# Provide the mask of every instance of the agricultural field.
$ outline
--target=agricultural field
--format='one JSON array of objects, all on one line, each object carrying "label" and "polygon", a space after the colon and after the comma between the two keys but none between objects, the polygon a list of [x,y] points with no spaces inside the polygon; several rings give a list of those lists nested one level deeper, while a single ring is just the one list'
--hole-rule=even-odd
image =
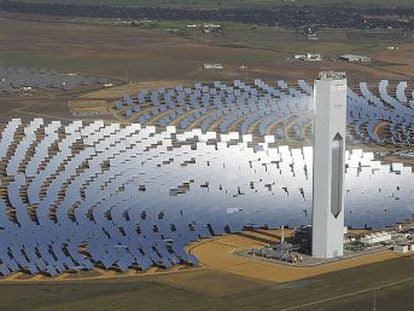
[{"label": "agricultural field", "polygon": [[[102,25],[85,25],[60,22],[39,22],[15,20],[11,18],[0,18],[0,39],[2,43],[0,50],[0,66],[19,66],[52,68],[64,73],[73,73],[92,74],[117,79],[139,81],[169,80],[184,81],[205,81],[260,77],[264,79],[309,79],[322,69],[331,68],[338,70],[346,70],[351,78],[364,80],[393,79],[411,79],[414,65],[407,56],[411,54],[414,46],[408,39],[395,44],[401,44],[399,51],[387,51],[388,41],[380,42],[363,42],[346,39],[343,30],[321,32],[319,42],[312,42],[296,32],[270,28],[255,28],[234,24],[228,25],[223,36],[203,36],[196,32],[190,32],[180,35],[171,34],[163,29],[140,29]],[[379,60],[369,65],[343,63],[335,61],[336,56],[348,53],[367,55]],[[312,52],[319,53],[327,60],[319,63],[292,62],[294,53]],[[203,70],[202,65],[208,62],[223,63],[224,70]],[[240,65],[245,65],[246,69],[241,69]]]},{"label": "agricultural field", "polygon": [[185,272],[139,277],[114,278],[105,280],[84,280],[17,283],[12,281],[0,283],[0,298],[2,302],[2,310],[74,310],[128,310],[138,308],[142,310],[169,310],[173,309],[194,310],[250,310],[259,308],[263,310],[372,310],[374,294],[376,298],[377,310],[411,310],[414,306],[411,296],[414,286],[414,280],[408,272],[413,270],[414,257],[404,257],[367,266],[355,268],[288,283],[275,283],[213,270],[189,270]]},{"label": "agricultural field", "polygon": [[[72,120],[80,117],[85,120],[92,119],[118,120],[100,107],[98,113],[73,115],[73,102],[82,98],[83,112],[88,99],[92,105],[98,101],[110,102],[128,93],[132,94],[141,89],[154,89],[160,87],[172,87],[179,84],[192,85],[197,82],[230,81],[237,79],[248,81],[258,78],[271,82],[280,79],[291,81],[302,79],[313,80],[319,71],[326,69],[346,71],[351,84],[362,80],[376,82],[382,79],[413,81],[414,63],[410,57],[414,48],[411,38],[403,38],[398,41],[349,39],[344,30],[327,30],[319,32],[320,41],[309,41],[302,33],[273,27],[257,27],[236,23],[223,24],[224,35],[203,35],[200,30],[186,30],[186,21],[176,22],[158,22],[154,29],[145,29],[115,26],[114,21],[89,19],[82,20],[58,19],[48,17],[36,18],[29,16],[17,16],[4,15],[0,20],[0,66],[56,69],[60,73],[75,73],[112,79],[116,86],[112,88],[90,88],[65,92],[35,92],[31,94],[2,95],[2,107],[11,109],[2,109],[1,119],[6,120],[12,117],[24,118],[43,117],[50,120],[55,119]],[[335,61],[336,56],[348,53],[366,55],[375,59],[372,64],[353,64]],[[325,60],[316,63],[291,60],[295,53],[319,52]],[[220,70],[206,70],[202,68],[204,63],[222,63],[224,68]],[[169,28],[183,29],[178,34],[167,32]],[[386,50],[389,45],[399,46],[399,51]]]}]

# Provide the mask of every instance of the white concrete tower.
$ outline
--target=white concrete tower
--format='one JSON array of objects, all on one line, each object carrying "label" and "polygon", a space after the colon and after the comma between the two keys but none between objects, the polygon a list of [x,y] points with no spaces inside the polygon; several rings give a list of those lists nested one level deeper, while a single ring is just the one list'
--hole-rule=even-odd
[{"label": "white concrete tower", "polygon": [[344,208],[344,170],[346,123],[346,105],[347,83],[345,73],[329,72],[320,72],[319,77],[315,82],[314,93],[315,110],[314,121],[313,171],[313,200],[312,223],[312,256],[320,258],[331,258],[343,255]]}]

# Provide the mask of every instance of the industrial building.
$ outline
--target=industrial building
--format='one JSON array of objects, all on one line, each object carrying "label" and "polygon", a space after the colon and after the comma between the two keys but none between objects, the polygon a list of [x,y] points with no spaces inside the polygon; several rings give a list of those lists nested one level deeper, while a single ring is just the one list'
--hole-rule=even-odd
[{"label": "industrial building", "polygon": [[345,54],[338,57],[338,60],[347,61],[347,62],[356,63],[368,63],[372,62],[372,59],[370,57],[366,56],[349,54]]},{"label": "industrial building", "polygon": [[370,234],[367,234],[361,237],[360,240],[361,243],[367,246],[371,246],[382,243],[386,243],[392,240],[392,236],[390,232],[384,231],[380,232],[374,232]]},{"label": "industrial building", "polygon": [[295,54],[294,57],[295,60],[298,60],[310,62],[317,62],[322,61],[322,58],[321,54],[311,53],[307,53],[305,54]]},{"label": "industrial building", "polygon": [[404,253],[413,252],[414,250],[414,244],[410,243],[402,243],[394,246],[394,251],[400,253]]},{"label": "industrial building", "polygon": [[219,63],[207,63],[203,64],[203,69],[216,69],[220,70],[224,68],[223,64]]}]

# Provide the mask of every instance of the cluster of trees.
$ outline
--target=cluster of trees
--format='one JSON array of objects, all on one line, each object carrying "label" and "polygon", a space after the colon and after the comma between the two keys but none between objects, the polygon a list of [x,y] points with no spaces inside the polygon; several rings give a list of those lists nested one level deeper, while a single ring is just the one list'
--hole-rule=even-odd
[{"label": "cluster of trees", "polygon": [[309,26],[314,26],[332,28],[375,29],[414,29],[414,23],[411,19],[414,14],[414,8],[356,8],[334,7],[288,6],[265,9],[257,8],[221,8],[206,10],[200,9],[178,8],[142,7],[129,7],[98,5],[63,4],[53,3],[34,3],[4,0],[0,2],[0,9],[7,12],[65,16],[134,19],[179,20],[184,20],[228,22],[240,22],[259,25],[272,26],[278,26],[288,28],[295,28]]}]

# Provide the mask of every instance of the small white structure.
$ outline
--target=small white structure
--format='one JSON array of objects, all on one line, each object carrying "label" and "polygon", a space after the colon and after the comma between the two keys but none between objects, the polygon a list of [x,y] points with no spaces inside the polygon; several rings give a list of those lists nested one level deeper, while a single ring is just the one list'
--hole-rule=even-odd
[{"label": "small white structure", "polygon": [[313,62],[314,61],[321,61],[322,59],[321,55],[319,54],[311,53],[307,53],[307,61]]},{"label": "small white structure", "polygon": [[295,60],[305,60],[306,58],[306,54],[295,54],[294,57]]},{"label": "small white structure", "polygon": [[348,234],[349,231],[348,226],[344,226],[343,230],[343,234],[345,235]]},{"label": "small white structure", "polygon": [[340,60],[355,63],[368,63],[372,62],[372,59],[370,57],[366,56],[349,54],[345,54],[338,57],[338,60]]},{"label": "small white structure", "polygon": [[203,25],[204,28],[210,28],[217,29],[223,27],[219,24],[205,23]]},{"label": "small white structure", "polygon": [[376,232],[369,234],[365,235],[360,238],[360,242],[367,246],[370,246],[384,242],[386,242],[391,241],[392,237],[392,236],[389,232],[383,231],[381,232]]},{"label": "small white structure", "polygon": [[406,231],[405,238],[408,240],[413,240],[414,238],[414,229],[410,229],[410,231],[409,229],[407,233]]},{"label": "small white structure", "polygon": [[394,246],[394,251],[397,252],[402,253],[406,253],[410,251],[411,249],[411,247],[409,245],[405,244],[398,244]]},{"label": "small white structure", "polygon": [[322,58],[320,54],[312,53],[307,53],[305,54],[295,54],[294,57],[295,60],[307,61],[311,62],[320,61],[322,60]]},{"label": "small white structure", "polygon": [[307,35],[308,40],[312,40],[316,41],[319,40],[319,36],[315,33],[313,34],[311,34]]},{"label": "small white structure", "polygon": [[399,50],[399,47],[397,46],[388,46],[387,49],[388,50],[392,51]]},{"label": "small white structure", "polygon": [[211,69],[220,70],[224,68],[223,64],[219,63],[214,64],[210,63],[207,63],[203,64],[203,69]]}]

